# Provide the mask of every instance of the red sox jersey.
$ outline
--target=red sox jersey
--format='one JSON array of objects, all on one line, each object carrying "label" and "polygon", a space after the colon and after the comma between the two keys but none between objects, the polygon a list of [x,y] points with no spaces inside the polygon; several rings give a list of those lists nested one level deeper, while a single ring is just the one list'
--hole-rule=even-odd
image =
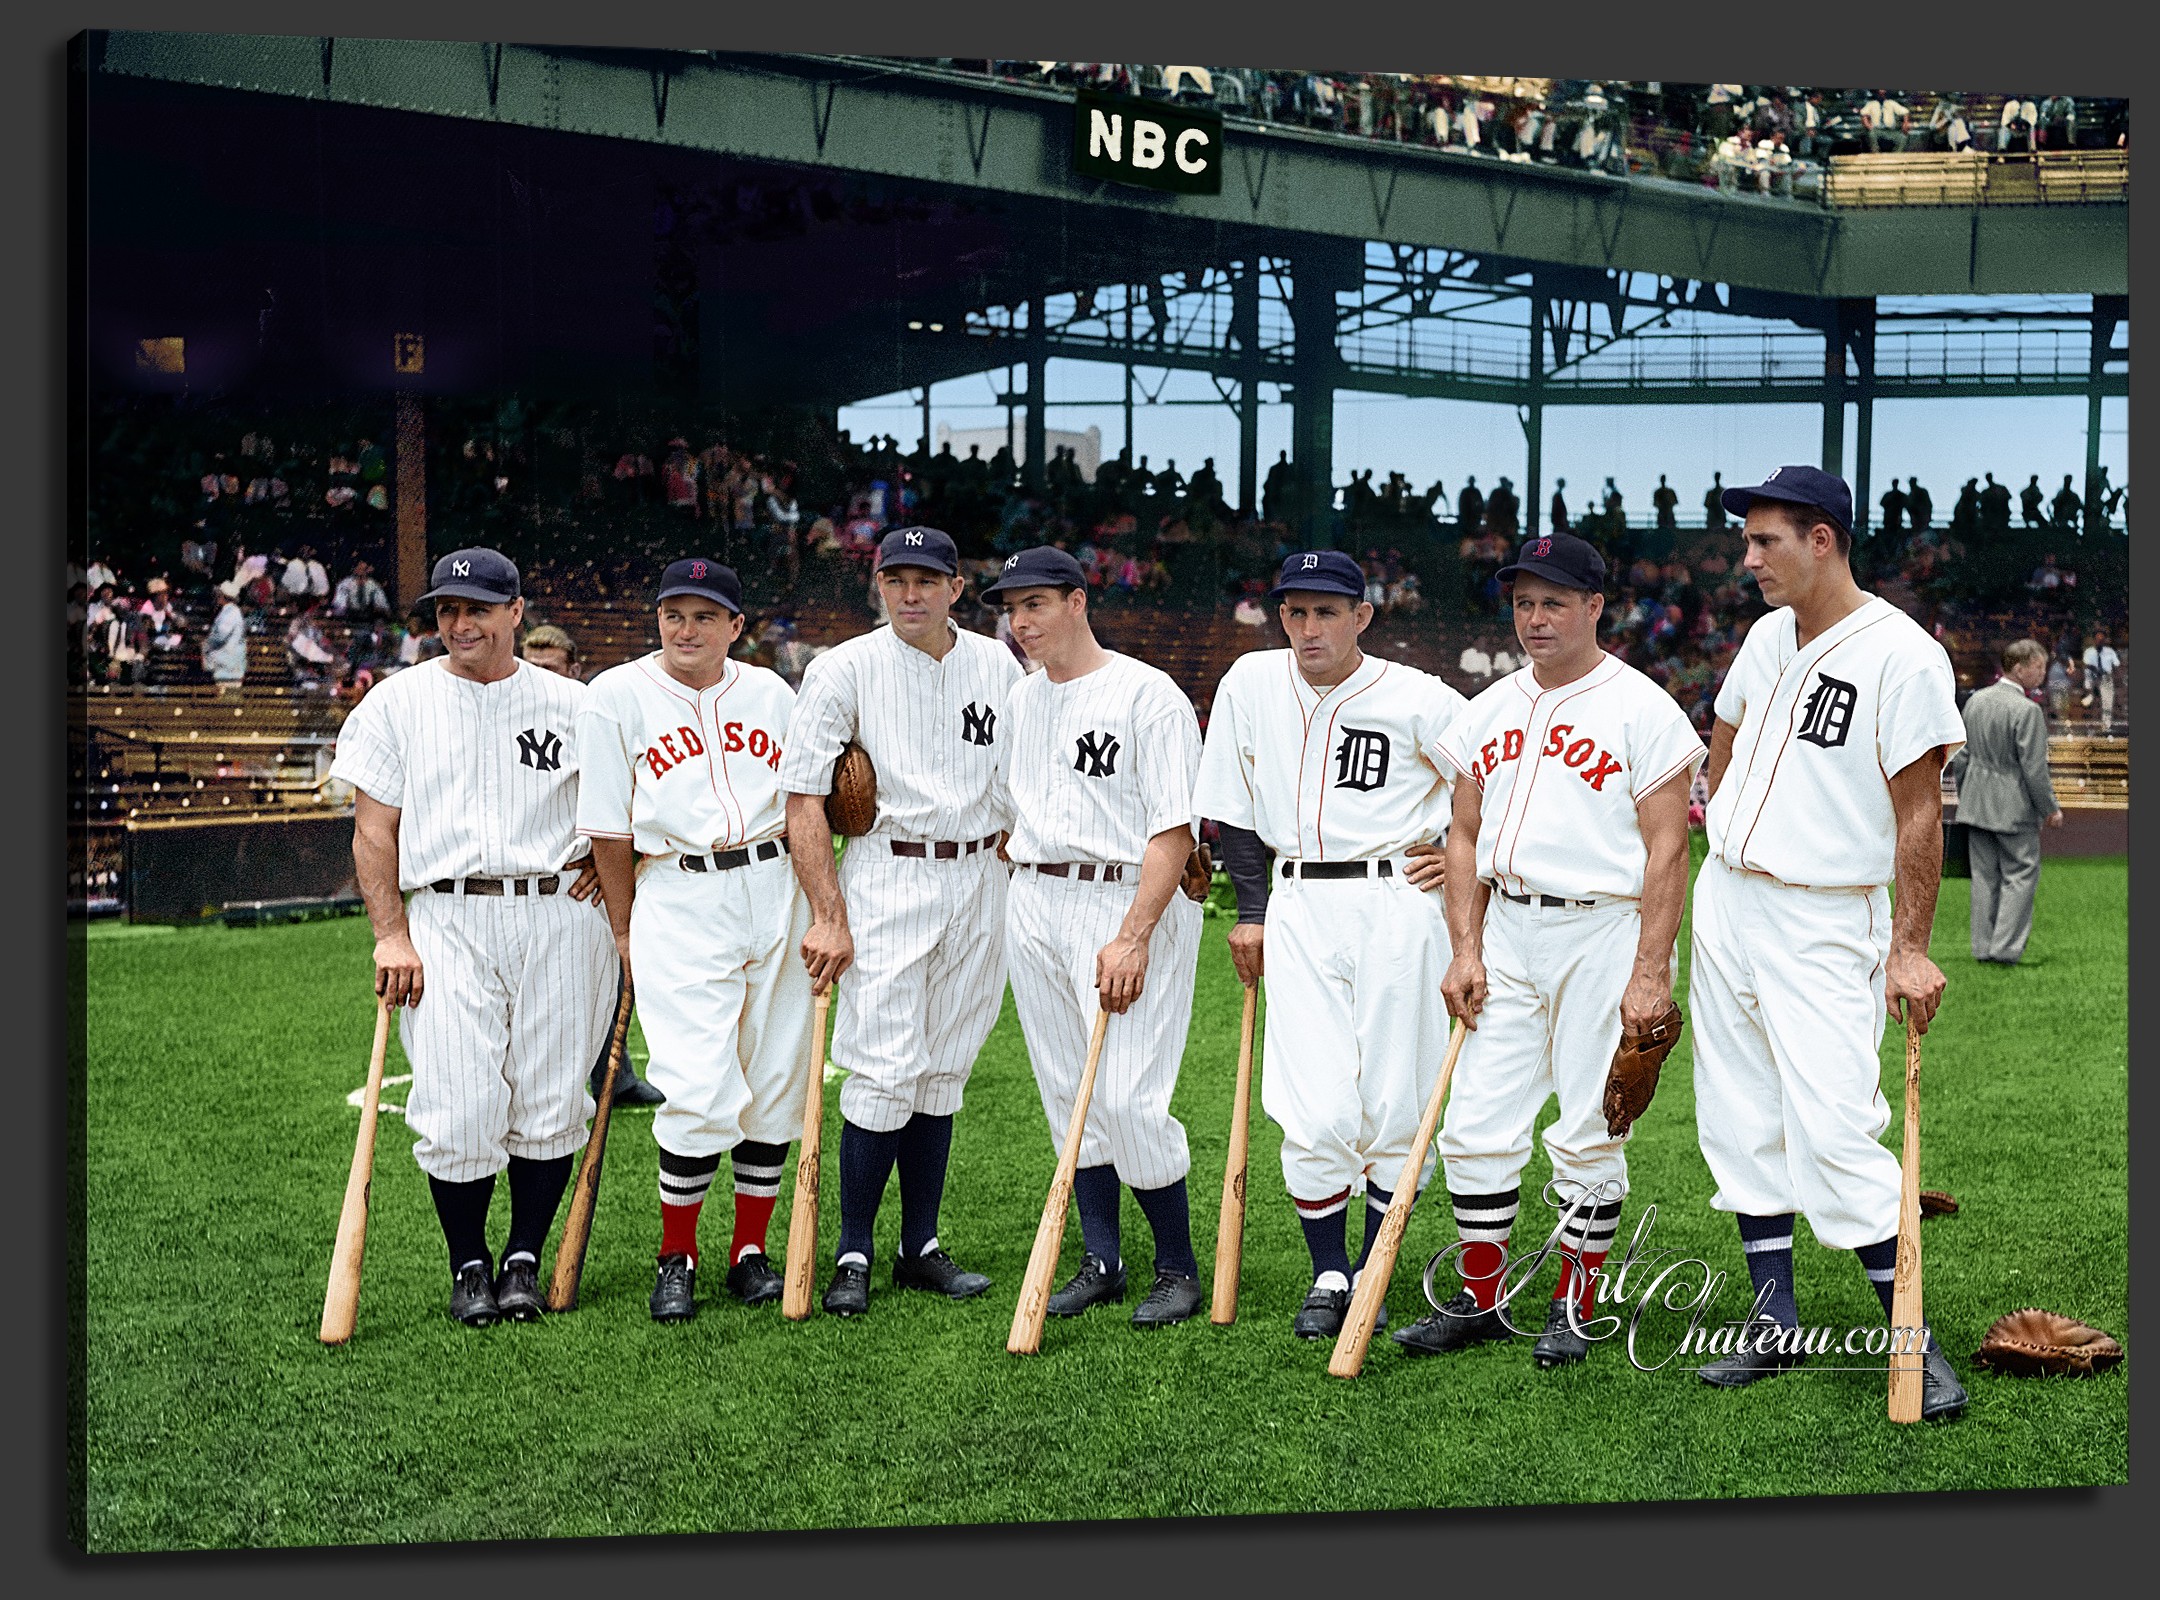
[{"label": "red sox jersey", "polygon": [[1438,741],[1442,755],[1481,795],[1476,875],[1510,893],[1580,898],[1640,899],[1648,857],[1636,810],[1637,802],[1669,781],[1683,781],[1707,758],[1706,746],[1672,698],[1650,678],[1607,653],[1588,674],[1556,689],[1544,689],[1528,666],[1480,692]]},{"label": "red sox jersey", "polygon": [[1277,856],[1322,862],[1397,856],[1413,844],[1444,839],[1450,812],[1451,776],[1434,753],[1439,736],[1467,702],[1442,680],[1405,665],[1368,656],[1343,683],[1322,691],[1307,683],[1288,649],[1243,654],[1226,672],[1214,698],[1193,805],[1194,814],[1254,831]]},{"label": "red sox jersey", "polygon": [[1871,888],[1889,884],[1895,875],[1896,824],[1888,779],[1935,746],[1954,753],[1965,738],[1951,663],[1942,646],[1895,605],[1871,595],[1859,608],[1800,649],[1791,607],[1778,608],[1753,623],[1714,704],[1718,718],[1737,728],[1731,759],[1705,815],[1710,853],[1734,868],[1760,872],[1796,886]]},{"label": "red sox jersey", "polygon": [[641,855],[706,854],[778,837],[785,832],[785,793],[777,781],[794,697],[784,680],[768,669],[729,659],[718,683],[695,691],[666,673],[660,651],[601,672],[592,680],[577,725],[584,772],[577,808],[578,831],[589,836],[631,840]]}]

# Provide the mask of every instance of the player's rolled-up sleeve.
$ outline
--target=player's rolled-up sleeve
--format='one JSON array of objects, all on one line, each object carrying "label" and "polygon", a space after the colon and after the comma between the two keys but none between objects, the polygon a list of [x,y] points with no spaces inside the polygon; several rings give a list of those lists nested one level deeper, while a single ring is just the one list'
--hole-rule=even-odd
[{"label": "player's rolled-up sleeve", "polygon": [[588,693],[574,724],[580,775],[576,831],[590,837],[625,839],[634,837],[633,817],[635,757],[625,730],[602,692]]},{"label": "player's rolled-up sleeve", "polygon": [[1948,659],[1938,653],[1940,659],[1923,661],[1901,670],[1903,675],[1886,679],[1880,696],[1877,732],[1878,758],[1885,776],[1893,777],[1933,748],[1946,747],[1946,760],[1965,742],[1965,727],[1955,699],[1955,681]]},{"label": "player's rolled-up sleeve", "polygon": [[1245,728],[1230,674],[1225,676],[1214,699],[1208,731],[1201,745],[1197,774],[1190,796],[1189,813],[1226,825],[1255,831],[1256,813],[1250,780],[1248,755],[1244,748]]},{"label": "player's rolled-up sleeve", "polygon": [[1713,703],[1714,714],[1719,719],[1736,728],[1743,724],[1746,707],[1754,691],[1753,672],[1757,649],[1757,630],[1766,626],[1771,618],[1765,617],[1752,626],[1726,672]]},{"label": "player's rolled-up sleeve", "polygon": [[824,795],[831,792],[833,767],[844,747],[857,730],[857,706],[852,672],[829,657],[819,657],[805,673],[790,718],[778,780],[785,793]]},{"label": "player's rolled-up sleeve", "polygon": [[405,797],[405,768],[399,739],[382,702],[371,696],[363,698],[340,727],[336,753],[328,776],[353,786],[379,804],[402,810]]},{"label": "player's rolled-up sleeve", "polygon": [[1421,725],[1420,750],[1451,787],[1458,776],[1468,773],[1469,765],[1453,747],[1454,731],[1466,725],[1470,717],[1470,702],[1450,686],[1436,680],[1432,704]]},{"label": "player's rolled-up sleeve", "polygon": [[1640,714],[1637,728],[1631,730],[1630,793],[1637,802],[1675,778],[1688,777],[1708,759],[1708,747],[1676,703],[1662,696]]}]

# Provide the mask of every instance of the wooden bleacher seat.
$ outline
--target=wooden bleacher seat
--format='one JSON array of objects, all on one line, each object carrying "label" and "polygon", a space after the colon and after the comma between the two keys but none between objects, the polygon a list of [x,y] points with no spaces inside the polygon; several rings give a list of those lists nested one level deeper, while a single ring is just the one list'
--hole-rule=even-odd
[{"label": "wooden bleacher seat", "polygon": [[2049,740],[2049,773],[2059,802],[2067,808],[2116,810],[2128,808],[2129,763],[2127,738],[2059,736]]},{"label": "wooden bleacher seat", "polygon": [[2075,150],[2003,155],[1978,147],[1960,153],[1936,152],[1866,153],[1831,156],[1824,186],[1825,200],[1837,207],[2126,202],[2128,187],[2127,150]]}]

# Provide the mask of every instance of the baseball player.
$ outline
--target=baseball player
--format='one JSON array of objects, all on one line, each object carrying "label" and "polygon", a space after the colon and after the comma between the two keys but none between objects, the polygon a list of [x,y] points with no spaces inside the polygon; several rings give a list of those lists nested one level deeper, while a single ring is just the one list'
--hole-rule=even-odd
[{"label": "baseball player", "polygon": [[[830,1058],[849,1074],[840,1094],[841,1225],[835,1272],[821,1303],[833,1315],[865,1312],[873,1226],[888,1179],[898,1168],[902,1216],[892,1283],[963,1299],[988,1289],[988,1276],[961,1269],[939,1245],[937,1226],[956,1111],[974,1061],[1000,1009],[1005,985],[1004,910],[1008,870],[996,853],[1011,817],[1000,778],[1007,696],[1022,670],[1004,646],[952,624],[949,613],[964,589],[954,541],[939,529],[895,528],[881,540],[873,575],[890,622],[821,654],[804,673],[780,768],[794,868],[813,916],[801,949],[811,980],[820,988],[840,978]],[[869,834],[850,840],[836,871],[823,803],[840,750],[852,739],[864,746],[877,773],[877,819]]]},{"label": "baseball player", "polygon": [[[1224,674],[1214,700],[1192,809],[1218,822],[1240,909],[1228,941],[1241,980],[1268,983],[1268,1025],[1263,1049],[1262,1108],[1283,1129],[1282,1169],[1313,1259],[1314,1284],[1292,1324],[1298,1337],[1330,1338],[1339,1333],[1355,1283],[1392,1197],[1384,1187],[1403,1167],[1445,1054],[1449,1022],[1440,991],[1450,952],[1441,899],[1423,890],[1445,863],[1415,866],[1406,851],[1445,836],[1452,783],[1438,753],[1438,739],[1466,702],[1437,677],[1363,654],[1358,642],[1372,617],[1360,568],[1348,554],[1327,550],[1290,554],[1272,591],[1290,649],[1245,654]],[[1346,1250],[1344,1212],[1360,1183],[1366,1192],[1364,1243],[1354,1263]],[[1266,851],[1277,857],[1273,894]]]},{"label": "baseball player", "polygon": [[1191,802],[1202,740],[1191,701],[1164,672],[1098,644],[1088,620],[1085,574],[1075,558],[1051,546],[1016,552],[984,595],[1001,599],[1014,638],[1040,668],[1009,691],[1006,778],[1015,820],[1006,852],[1016,868],[1007,901],[1006,945],[1016,1006],[1054,1144],[1061,1145],[1070,1123],[1097,1007],[1119,1018],[1107,1028],[1073,1182],[1085,1253],[1077,1273],[1047,1301],[1049,1315],[1069,1316],[1126,1298],[1127,1277],[1120,1249],[1121,1184],[1131,1189],[1154,1234],[1155,1283],[1131,1319],[1138,1328],[1169,1325],[1189,1319],[1203,1303],[1189,1227],[1187,1135],[1169,1107],[1190,1023],[1202,914],[1179,884],[1195,840]]},{"label": "baseball player", "polygon": [[1579,1324],[1592,1315],[1593,1280],[1612,1244],[1627,1186],[1625,1136],[1608,1134],[1602,1090],[1624,1023],[1647,1029],[1671,1002],[1674,951],[1689,878],[1687,790],[1706,750],[1685,714],[1660,686],[1598,645],[1605,563],[1588,541],[1561,532],[1524,542],[1513,565],[1500,569],[1527,665],[1480,692],[1439,741],[1456,777],[1445,896],[1453,955],[1443,987],[1449,1010],[1469,1027],[1438,1142],[1463,1249],[1457,1263],[1466,1285],[1447,1305],[1392,1335],[1412,1355],[1451,1351],[1518,1331],[1498,1299],[1536,1117],[1555,1093],[1560,1117],[1543,1133],[1565,1219],[1558,1249],[1564,1264],[1532,1355],[1542,1369],[1583,1361],[1590,1349]]},{"label": "baseball player", "polygon": [[[1695,884],[1689,993],[1699,1142],[1717,1187],[1712,1206],[1735,1214],[1761,1317],[1785,1330],[1799,1326],[1793,1288],[1793,1213],[1804,1212],[1821,1245],[1854,1251],[1890,1314],[1900,1216],[1901,1161],[1878,1141],[1892,1115],[1880,1088],[1879,1050],[1888,1012],[1924,1031],[1938,1007],[1946,979],[1928,956],[1942,857],[1940,781],[1945,760],[1965,738],[1945,650],[1897,607],[1858,588],[1850,572],[1851,496],[1843,480],[1808,466],[1783,466],[1758,486],[1726,490],[1726,510],[1743,518],[1744,565],[1774,609],[1753,624],[1718,694],[1709,759],[1708,855]],[[1765,1328],[1742,1350],[1699,1369],[1709,1384],[1735,1388],[1800,1363],[1798,1343]],[[1924,1365],[1923,1417],[1953,1417],[1967,1395],[1930,1333]]]},{"label": "baseball player", "polygon": [[[609,1034],[620,971],[606,918],[587,900],[600,887],[576,827],[580,773],[576,725],[586,687],[518,660],[515,650],[523,608],[517,567],[493,549],[459,549],[436,563],[429,594],[447,654],[382,680],[344,721],[331,774],[355,787],[355,869],[374,932],[375,992],[400,1009],[400,1036],[414,1073],[406,1115],[450,1251],[453,1317],[473,1326],[541,1316],[537,1261],[594,1109],[585,1075]],[[497,1173],[507,1170],[513,1203],[499,1277],[495,1275],[484,1228]]]},{"label": "baseball player", "polygon": [[590,837],[614,938],[631,975],[650,1056],[647,1069],[665,1098],[655,1117],[662,1232],[649,1313],[658,1322],[693,1317],[699,1215],[723,1152],[731,1152],[736,1206],[725,1287],[749,1306],[779,1297],[784,1280],[769,1260],[765,1241],[790,1140],[802,1124],[809,1080],[812,991],[797,948],[809,927],[809,907],[790,869],[780,762],[795,695],[775,672],[728,658],[744,626],[739,578],[732,569],[704,558],[685,558],[666,567],[656,599],[660,650],[598,674],[580,714],[579,747],[586,767],[577,810],[579,831]]}]

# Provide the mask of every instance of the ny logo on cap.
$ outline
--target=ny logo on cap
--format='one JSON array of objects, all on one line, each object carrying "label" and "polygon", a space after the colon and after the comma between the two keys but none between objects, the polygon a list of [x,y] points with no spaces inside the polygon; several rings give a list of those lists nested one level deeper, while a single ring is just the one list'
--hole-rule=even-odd
[{"label": "ny logo on cap", "polygon": [[470,562],[465,560],[454,560],[452,564],[452,574],[457,577],[465,577],[470,575]]},{"label": "ny logo on cap", "polygon": [[909,531],[904,536],[904,542],[910,546],[921,546],[923,542],[923,534],[918,531]]},{"label": "ny logo on cap", "polygon": [[1007,559],[1004,565],[1006,571],[1018,566],[1020,558],[1017,553]]},{"label": "ny logo on cap", "polygon": [[703,560],[692,562],[689,575],[694,580],[702,580],[707,576],[708,566]]},{"label": "ny logo on cap", "polygon": [[1549,538],[1543,538],[1532,542],[1525,553],[1526,557],[1532,559],[1542,558],[1550,554],[1552,542]]},{"label": "ny logo on cap", "polygon": [[1301,570],[1311,570],[1317,567],[1320,561],[1316,554],[1307,554],[1302,557]]}]

